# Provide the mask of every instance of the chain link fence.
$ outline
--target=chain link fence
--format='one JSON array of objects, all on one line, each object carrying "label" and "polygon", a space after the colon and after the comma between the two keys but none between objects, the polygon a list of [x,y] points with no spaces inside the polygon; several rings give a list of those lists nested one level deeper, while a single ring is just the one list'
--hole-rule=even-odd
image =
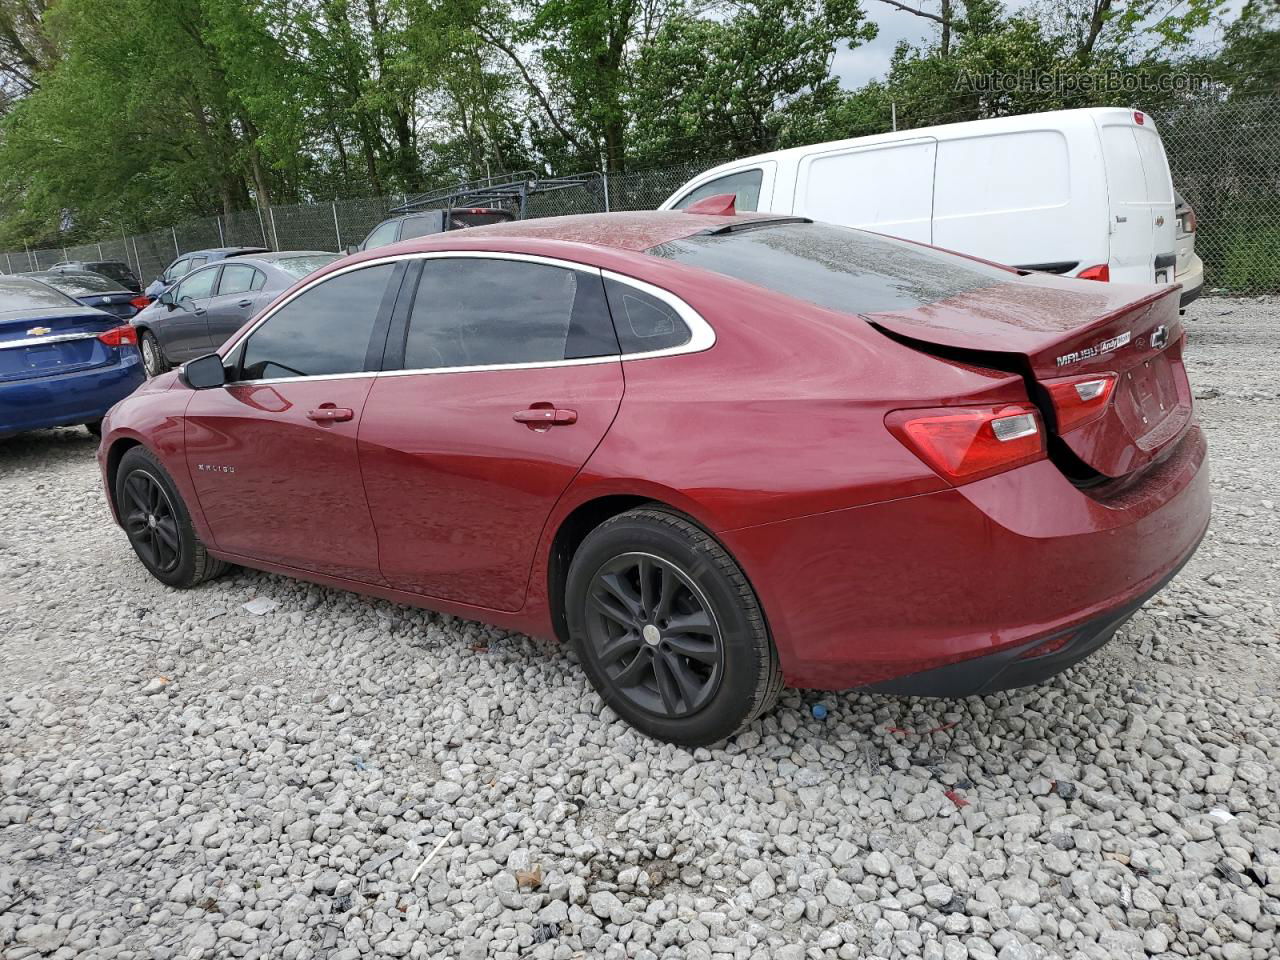
[{"label": "chain link fence", "polygon": [[[1191,105],[1154,114],[1164,142],[1175,184],[1197,213],[1196,251],[1205,263],[1207,292],[1252,295],[1280,292],[1280,121],[1280,100],[1269,100]],[[275,249],[342,251],[349,244],[359,243],[404,197],[351,198],[322,203],[269,206],[188,222],[146,234],[103,238],[100,242],[0,253],[0,273],[45,269],[62,260],[114,260],[127,262],[145,285],[183,252],[208,247],[243,245]],[[725,158],[622,173],[600,174],[578,186],[528,197],[527,218],[607,211],[653,209],[693,176]]]}]

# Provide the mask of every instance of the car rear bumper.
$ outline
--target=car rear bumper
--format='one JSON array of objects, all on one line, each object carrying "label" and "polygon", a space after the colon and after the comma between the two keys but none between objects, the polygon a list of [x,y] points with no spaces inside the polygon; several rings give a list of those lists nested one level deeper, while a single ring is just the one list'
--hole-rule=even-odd
[{"label": "car rear bumper", "polygon": [[1182,285],[1180,297],[1180,307],[1185,307],[1204,293],[1204,268],[1201,259],[1193,253],[1182,271],[1177,273],[1175,280]]},{"label": "car rear bumper", "polygon": [[1038,637],[1001,651],[870,685],[868,689],[887,694],[928,697],[960,697],[986,694],[1041,683],[1076,664],[1104,646],[1125,623],[1150,599],[1170,582],[1190,559],[1201,541],[1197,540],[1190,553],[1170,572],[1140,596],[1075,627],[1049,637]]},{"label": "car rear bumper", "polygon": [[[722,538],[743,566],[761,598],[789,685],[825,689],[872,686],[969,662],[977,681],[958,671],[957,692],[1040,680],[1094,650],[1193,555],[1211,515],[1205,443],[1198,425],[1193,425],[1174,450],[1129,488],[1103,499],[1077,489],[1047,460],[954,489],[723,533]],[[1072,636],[1059,655],[1012,669],[1009,660],[1064,634]]]},{"label": "car rear bumper", "polygon": [[0,437],[36,429],[93,422],[101,419],[108,410],[145,381],[141,358],[135,348],[121,349],[121,358],[118,362],[82,371],[0,383]]}]

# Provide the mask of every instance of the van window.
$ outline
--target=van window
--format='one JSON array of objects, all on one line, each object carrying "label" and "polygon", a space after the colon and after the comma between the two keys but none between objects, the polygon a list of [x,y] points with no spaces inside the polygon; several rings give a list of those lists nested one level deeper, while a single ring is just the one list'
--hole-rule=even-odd
[{"label": "van window", "polygon": [[934,204],[934,218],[991,214],[1059,206],[1070,202],[1070,174],[1067,141],[1059,131],[1044,130],[1019,132],[942,141],[938,144]]},{"label": "van window", "polygon": [[735,194],[735,210],[740,211],[758,211],[763,172],[759,167],[728,174],[705,183],[691,191],[674,204],[673,209],[684,209],[696,201],[713,196],[731,193]]},{"label": "van window", "polygon": [[807,157],[801,162],[796,191],[795,214],[875,231],[922,242],[931,242],[931,220],[933,205],[933,181],[936,144],[932,138]]},{"label": "van window", "polygon": [[910,309],[1015,279],[1015,273],[916,244],[833,225],[792,221],[724,234],[699,234],[653,246],[646,253],[738,279],[794,298],[848,314]]}]

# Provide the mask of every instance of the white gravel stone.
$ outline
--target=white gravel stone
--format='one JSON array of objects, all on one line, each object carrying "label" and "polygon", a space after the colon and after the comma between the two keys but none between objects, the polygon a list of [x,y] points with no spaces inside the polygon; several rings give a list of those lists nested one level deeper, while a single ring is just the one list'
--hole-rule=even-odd
[{"label": "white gravel stone", "polygon": [[[54,430],[0,440],[0,504],[0,553],[0,956],[22,960],[268,960],[363,960],[367,957],[648,960],[820,960],[1205,958],[1251,960],[1280,956],[1280,636],[1277,632],[1280,453],[1268,433],[1280,417],[1280,301],[1200,300],[1188,310],[1186,354],[1211,450],[1214,520],[1198,555],[1097,654],[1044,686],[961,700],[927,701],[861,693],[823,694],[827,718],[815,720],[810,696],[788,690],[777,708],[729,743],[691,752],[644,740],[604,708],[565,649],[515,633],[244,569],[191,591],[171,591],[147,577],[105,515],[92,442],[82,430]],[[240,608],[255,597],[275,604],[261,617]]]}]

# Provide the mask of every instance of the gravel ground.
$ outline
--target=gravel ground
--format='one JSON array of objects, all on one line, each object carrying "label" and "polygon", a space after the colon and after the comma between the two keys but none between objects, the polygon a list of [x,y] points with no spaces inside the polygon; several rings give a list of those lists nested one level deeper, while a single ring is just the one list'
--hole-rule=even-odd
[{"label": "gravel ground", "polygon": [[[19,957],[575,957],[1108,958],[1175,956],[1268,960],[1280,954],[1280,646],[1276,626],[1280,387],[1280,301],[1214,299],[1192,307],[1190,366],[1212,447],[1216,519],[1198,557],[1096,657],[1044,687],[955,702],[787,691],[778,709],[726,747],[688,752],[644,740],[607,712],[556,644],[264,574],[240,571],[192,592],[170,591],[148,577],[106,515],[89,438],[80,430],[49,431],[0,442],[0,955]],[[242,609],[254,597],[279,604],[262,616]]]}]

